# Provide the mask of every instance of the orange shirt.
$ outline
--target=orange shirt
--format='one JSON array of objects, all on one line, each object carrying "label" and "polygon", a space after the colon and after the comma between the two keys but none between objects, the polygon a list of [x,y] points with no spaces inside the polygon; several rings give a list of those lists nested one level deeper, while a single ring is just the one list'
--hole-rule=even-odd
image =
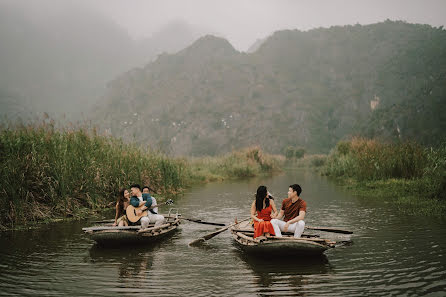
[{"label": "orange shirt", "polygon": [[298,216],[300,211],[305,211],[306,213],[306,208],[307,206],[305,201],[300,198],[296,201],[297,202],[292,203],[291,198],[287,198],[283,200],[281,209],[284,210],[284,221],[286,222]]}]

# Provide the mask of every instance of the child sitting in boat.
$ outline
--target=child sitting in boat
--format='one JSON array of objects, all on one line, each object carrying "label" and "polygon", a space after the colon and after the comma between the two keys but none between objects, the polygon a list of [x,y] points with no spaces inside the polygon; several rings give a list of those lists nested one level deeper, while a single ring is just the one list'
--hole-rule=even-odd
[{"label": "child sitting in boat", "polygon": [[[251,208],[251,217],[254,221],[254,238],[265,235],[267,236],[271,235],[275,235],[274,229],[270,222],[272,218],[277,215],[277,210],[275,205],[274,200],[270,199],[268,193],[266,186],[259,186],[256,193],[256,198],[253,202]],[[270,214],[273,212],[273,215]]]}]

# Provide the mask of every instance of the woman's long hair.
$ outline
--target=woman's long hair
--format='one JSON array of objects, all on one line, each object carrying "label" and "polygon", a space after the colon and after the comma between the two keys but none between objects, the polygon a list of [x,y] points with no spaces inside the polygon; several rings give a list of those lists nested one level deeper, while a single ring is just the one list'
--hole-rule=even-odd
[{"label": "woman's long hair", "polygon": [[123,188],[119,190],[118,200],[117,200],[119,212],[119,215],[122,215],[124,212],[124,203],[126,200],[125,196],[124,198],[124,193],[126,190],[127,189]]},{"label": "woman's long hair", "polygon": [[256,193],[255,198],[256,196],[256,203],[255,201],[256,209],[257,211],[261,211],[263,208],[263,200],[265,200],[265,208],[269,207],[269,200],[267,197],[266,199],[264,198],[266,197],[268,192],[266,187],[264,186],[259,186]]}]

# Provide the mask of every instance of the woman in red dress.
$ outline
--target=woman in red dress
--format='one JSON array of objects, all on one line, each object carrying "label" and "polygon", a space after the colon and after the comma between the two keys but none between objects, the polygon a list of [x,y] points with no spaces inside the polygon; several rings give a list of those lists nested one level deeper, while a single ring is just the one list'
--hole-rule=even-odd
[{"label": "woman in red dress", "polygon": [[[268,192],[266,186],[259,186],[257,190],[255,202],[254,200],[251,207],[251,217],[254,221],[254,238],[264,235],[275,235],[274,229],[270,222],[277,214],[277,210],[275,204],[273,200],[269,198]],[[271,215],[272,211],[274,213]]]}]

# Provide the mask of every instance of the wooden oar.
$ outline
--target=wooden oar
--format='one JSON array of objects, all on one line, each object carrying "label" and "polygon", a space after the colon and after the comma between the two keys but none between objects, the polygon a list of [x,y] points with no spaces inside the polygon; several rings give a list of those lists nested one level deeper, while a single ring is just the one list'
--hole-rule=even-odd
[{"label": "wooden oar", "polygon": [[[180,219],[194,222],[196,223],[205,224],[219,226],[225,226],[227,225],[223,223],[209,222],[203,221],[200,219],[196,219],[180,217],[178,218]],[[114,221],[114,219],[108,219],[110,220],[106,220],[92,221],[91,223],[97,224],[102,223],[113,223]]]},{"label": "wooden oar", "polygon": [[114,219],[109,219],[107,220],[102,220],[92,221],[91,223],[95,224],[108,223],[113,223],[114,221]]},{"label": "wooden oar", "polygon": [[111,230],[128,230],[139,229],[142,227],[140,226],[98,226],[94,227],[86,227],[81,229],[84,231],[94,231]]},{"label": "wooden oar", "polygon": [[221,226],[226,226],[226,224],[221,223],[209,222],[203,221],[200,219],[195,219],[180,217],[180,219],[181,219],[194,222],[196,223],[212,225]]},{"label": "wooden oar", "polygon": [[352,231],[339,229],[328,227],[319,227],[305,226],[306,229],[312,230],[316,230],[329,232],[345,234],[353,234],[353,232]]},{"label": "wooden oar", "polygon": [[240,223],[251,219],[249,218],[247,218],[243,220],[236,223],[231,224],[214,232],[208,234],[193,241],[188,244],[192,246],[205,242],[204,241],[208,240],[225,231],[231,227],[236,225]]}]

